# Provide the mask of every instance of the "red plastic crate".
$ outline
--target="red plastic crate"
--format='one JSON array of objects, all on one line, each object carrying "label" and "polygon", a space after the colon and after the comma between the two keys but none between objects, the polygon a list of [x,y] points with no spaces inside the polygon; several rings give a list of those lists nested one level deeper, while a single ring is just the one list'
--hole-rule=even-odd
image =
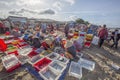
[{"label": "red plastic crate", "polygon": [[19,48],[20,47],[28,46],[28,44],[18,44]]},{"label": "red plastic crate", "polygon": [[9,54],[13,54],[17,56],[18,56],[18,51],[17,50],[15,51],[7,53]]},{"label": "red plastic crate", "polygon": [[49,47],[47,43],[46,42],[42,42],[41,45],[46,49],[50,48]]},{"label": "red plastic crate", "polygon": [[31,58],[39,53],[36,52],[34,51],[31,52],[27,55]]},{"label": "red plastic crate", "polygon": [[74,36],[79,36],[79,34],[78,33],[74,33]]},{"label": "red plastic crate", "polygon": [[20,67],[21,65],[21,63],[19,63],[14,66],[8,69],[7,68],[7,72],[11,72]]},{"label": "red plastic crate", "polygon": [[91,42],[86,42],[85,41],[84,46],[89,48],[91,46]]},{"label": "red plastic crate", "polygon": [[80,34],[80,36],[85,36],[85,34]]},{"label": "red plastic crate", "polygon": [[49,59],[45,57],[46,58],[44,58],[40,60],[36,63],[33,65],[36,70],[39,71],[48,66],[48,65],[53,61]]}]

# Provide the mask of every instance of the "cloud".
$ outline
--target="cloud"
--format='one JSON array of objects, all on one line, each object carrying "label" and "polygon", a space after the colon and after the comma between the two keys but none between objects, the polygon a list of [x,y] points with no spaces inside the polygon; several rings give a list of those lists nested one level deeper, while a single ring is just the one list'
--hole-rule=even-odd
[{"label": "cloud", "polygon": [[44,14],[54,15],[55,13],[55,11],[51,9],[48,9],[44,10],[38,13],[41,14],[43,15]]},{"label": "cloud", "polygon": [[9,14],[14,15],[22,16],[22,14],[21,14],[16,11],[10,11]]},{"label": "cloud", "polygon": [[71,4],[72,6],[75,2],[75,0],[64,0],[67,2]]},{"label": "cloud", "polygon": [[19,0],[0,0],[2,2],[10,2],[17,1]]},{"label": "cloud", "polygon": [[61,6],[62,8],[62,3],[58,1],[54,3],[53,4],[52,6],[61,11],[62,10]]},{"label": "cloud", "polygon": [[38,5],[45,4],[44,0],[28,0],[30,1],[26,0],[19,0],[19,2],[23,5],[31,6],[36,5]]},{"label": "cloud", "polygon": [[33,16],[33,14],[42,15],[47,15],[45,14],[50,15],[54,15],[55,13],[55,11],[51,9],[40,10],[39,12],[37,11],[30,10],[28,9],[23,9],[25,8],[18,10],[19,11],[13,10],[14,11],[9,11],[9,14],[16,15],[20,15],[20,17],[23,13],[27,14],[26,13],[32,14]]},{"label": "cloud", "polygon": [[35,14],[39,13],[31,10],[25,9],[21,9],[17,11],[16,10],[10,11],[9,10],[9,14],[22,16],[23,13],[28,13]]},{"label": "cloud", "polygon": [[70,18],[69,19],[74,21],[75,20],[78,18],[76,15],[72,15],[68,17]]},{"label": "cloud", "polygon": [[18,13],[22,13],[27,12],[33,14],[38,13],[36,11],[25,9],[20,9],[22,10],[18,11]]}]

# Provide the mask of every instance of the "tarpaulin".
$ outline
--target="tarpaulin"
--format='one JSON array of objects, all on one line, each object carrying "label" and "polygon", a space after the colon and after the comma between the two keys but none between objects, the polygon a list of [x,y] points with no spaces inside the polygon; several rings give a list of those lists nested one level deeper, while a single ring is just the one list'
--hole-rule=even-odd
[{"label": "tarpaulin", "polygon": [[0,50],[4,52],[5,50],[6,52],[7,46],[2,38],[1,40],[0,38]]}]

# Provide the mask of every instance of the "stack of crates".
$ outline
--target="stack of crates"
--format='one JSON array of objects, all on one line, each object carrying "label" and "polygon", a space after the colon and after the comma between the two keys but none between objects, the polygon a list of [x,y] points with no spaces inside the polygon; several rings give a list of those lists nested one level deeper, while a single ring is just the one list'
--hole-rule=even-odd
[{"label": "stack of crates", "polygon": [[93,34],[86,34],[84,46],[89,48],[91,45],[92,40],[93,38]]},{"label": "stack of crates", "polygon": [[79,34],[78,42],[83,46],[85,38],[86,32],[84,32],[80,31]]},{"label": "stack of crates", "polygon": [[92,44],[97,45],[98,45],[99,39],[99,37],[95,36],[94,35],[92,42]]},{"label": "stack of crates", "polygon": [[79,31],[74,31],[74,37],[75,39],[78,38],[79,34]]}]

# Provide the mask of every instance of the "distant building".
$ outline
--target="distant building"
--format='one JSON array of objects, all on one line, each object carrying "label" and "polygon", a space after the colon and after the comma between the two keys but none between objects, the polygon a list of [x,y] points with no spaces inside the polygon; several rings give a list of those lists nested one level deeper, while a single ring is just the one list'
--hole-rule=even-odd
[{"label": "distant building", "polygon": [[13,16],[9,16],[7,19],[11,24],[13,27],[24,27],[25,24],[27,24],[27,18],[25,17],[19,17]]}]

